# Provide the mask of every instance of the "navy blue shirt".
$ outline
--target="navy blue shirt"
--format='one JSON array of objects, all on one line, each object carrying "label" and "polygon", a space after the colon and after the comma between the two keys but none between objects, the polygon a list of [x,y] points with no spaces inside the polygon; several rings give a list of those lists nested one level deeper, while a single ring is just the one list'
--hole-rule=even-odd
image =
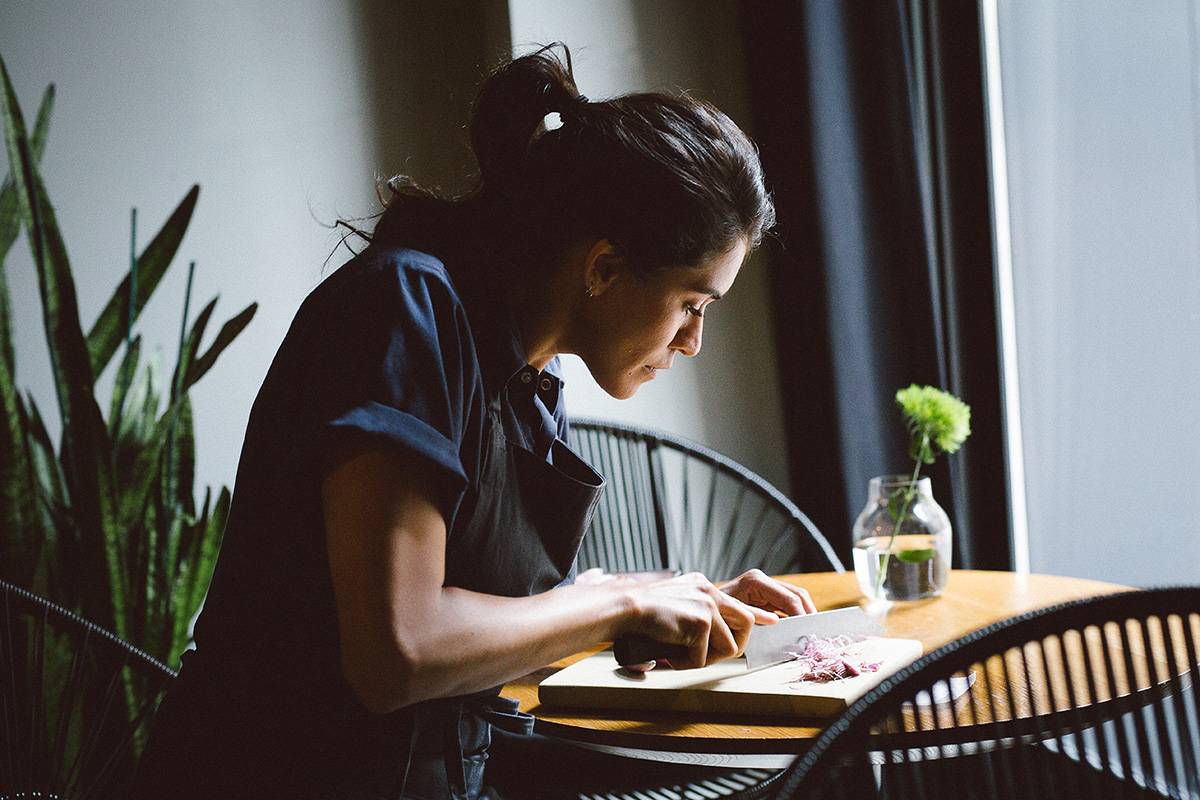
[{"label": "navy blue shirt", "polygon": [[329,443],[338,437],[361,437],[403,450],[433,478],[451,541],[460,501],[480,475],[481,432],[489,398],[499,396],[506,436],[547,459],[555,436],[566,438],[567,423],[557,359],[540,372],[527,363],[517,329],[488,272],[476,264],[458,264],[453,275],[439,259],[419,251],[371,246],[331,275],[303,302],[252,407],[218,566],[196,632],[196,660],[237,698],[255,703],[302,695],[318,714],[346,706],[329,688],[341,686],[337,620],[325,543],[320,488]]}]

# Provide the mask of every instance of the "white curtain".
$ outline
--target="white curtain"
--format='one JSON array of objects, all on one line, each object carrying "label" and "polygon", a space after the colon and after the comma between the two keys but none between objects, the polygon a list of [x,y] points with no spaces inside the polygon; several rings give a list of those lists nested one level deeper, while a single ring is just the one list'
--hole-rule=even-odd
[{"label": "white curtain", "polygon": [[1018,364],[1032,569],[1139,585],[1200,581],[1200,495],[1195,466],[1200,458],[1200,138],[1199,10],[1195,0],[1159,0],[1131,3],[1124,0],[1000,0],[999,33],[1011,223]]}]

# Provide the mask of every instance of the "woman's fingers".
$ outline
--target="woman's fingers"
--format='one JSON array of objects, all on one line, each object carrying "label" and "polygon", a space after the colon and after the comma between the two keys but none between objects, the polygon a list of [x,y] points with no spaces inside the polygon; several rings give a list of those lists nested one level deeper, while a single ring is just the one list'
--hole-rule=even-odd
[{"label": "woman's fingers", "polygon": [[770,577],[760,570],[753,569],[720,587],[729,594],[750,605],[765,611],[778,611],[789,616],[816,612],[816,608],[807,590]]},{"label": "woman's fingers", "polygon": [[755,625],[769,625],[778,622],[775,610],[787,615],[802,614],[812,609],[811,601],[804,590],[770,579],[760,571],[754,570],[719,588],[698,573],[691,573],[640,587],[635,591],[636,603],[642,610],[636,632],[667,643],[684,645],[687,655],[672,659],[671,666],[678,668],[701,667],[742,653]]},{"label": "woman's fingers", "polygon": [[722,649],[722,655],[736,655],[742,652],[753,628],[759,621],[760,617],[770,619],[770,624],[777,622],[776,618],[767,612],[749,605],[722,591],[713,587],[717,597],[722,621],[730,636],[730,642],[722,641],[723,645],[733,645],[732,653]]},{"label": "woman's fingers", "polygon": [[774,583],[782,587],[799,598],[803,607],[803,613],[816,613],[816,608],[810,594],[807,589],[782,581],[772,579]]}]

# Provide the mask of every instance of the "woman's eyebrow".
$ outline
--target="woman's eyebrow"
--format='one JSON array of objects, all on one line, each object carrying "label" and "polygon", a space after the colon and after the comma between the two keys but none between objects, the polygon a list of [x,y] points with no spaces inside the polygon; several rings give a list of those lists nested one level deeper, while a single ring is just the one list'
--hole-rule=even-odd
[{"label": "woman's eyebrow", "polygon": [[693,291],[697,293],[710,295],[713,300],[718,300],[722,298],[723,293],[713,288],[706,286],[693,287]]}]

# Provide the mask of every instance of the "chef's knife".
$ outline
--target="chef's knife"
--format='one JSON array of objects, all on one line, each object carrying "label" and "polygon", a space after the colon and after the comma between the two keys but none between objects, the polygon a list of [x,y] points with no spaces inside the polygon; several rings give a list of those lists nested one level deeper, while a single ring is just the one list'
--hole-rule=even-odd
[{"label": "chef's knife", "polygon": [[[747,669],[756,669],[792,659],[805,637],[844,635],[882,635],[882,626],[863,612],[858,606],[784,618],[774,625],[757,625],[752,629],[744,651]],[[668,645],[646,637],[634,636],[621,638],[614,642],[614,655],[619,665],[626,666],[650,662],[686,658],[687,649],[678,645]]]}]

